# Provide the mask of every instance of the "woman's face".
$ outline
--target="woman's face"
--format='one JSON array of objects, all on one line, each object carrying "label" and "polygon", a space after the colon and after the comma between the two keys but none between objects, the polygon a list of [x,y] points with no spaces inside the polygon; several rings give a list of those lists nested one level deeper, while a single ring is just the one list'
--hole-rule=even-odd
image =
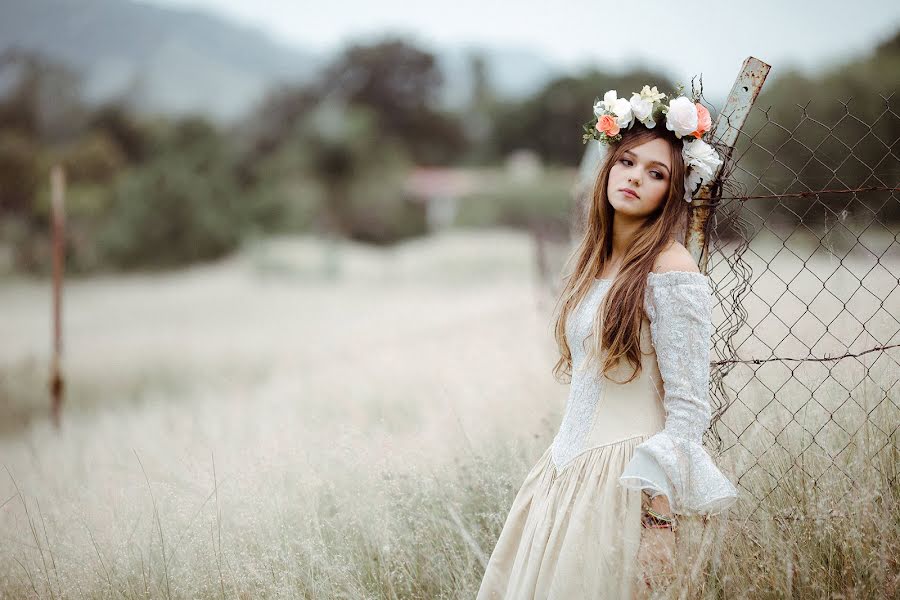
[{"label": "woman's face", "polygon": [[[608,180],[607,197],[614,210],[623,216],[640,219],[649,216],[660,206],[669,193],[671,170],[671,152],[669,143],[665,139],[655,138],[625,152],[611,168]],[[631,189],[637,197],[625,191]]]}]

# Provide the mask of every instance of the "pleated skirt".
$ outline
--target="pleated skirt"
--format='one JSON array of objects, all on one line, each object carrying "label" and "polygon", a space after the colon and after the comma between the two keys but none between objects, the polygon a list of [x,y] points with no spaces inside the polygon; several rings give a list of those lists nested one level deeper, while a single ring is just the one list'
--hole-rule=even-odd
[{"label": "pleated skirt", "polygon": [[642,586],[642,575],[636,562],[641,539],[641,492],[619,486],[617,479],[632,456],[635,447],[651,435],[647,434],[607,444],[584,451],[557,471],[549,446],[529,472],[516,496],[485,570],[476,600],[618,600],[634,598]]}]

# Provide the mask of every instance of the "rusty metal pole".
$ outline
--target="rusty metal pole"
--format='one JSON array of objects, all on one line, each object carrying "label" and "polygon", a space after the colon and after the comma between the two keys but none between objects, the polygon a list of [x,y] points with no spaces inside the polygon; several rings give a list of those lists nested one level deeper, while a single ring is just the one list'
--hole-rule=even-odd
[{"label": "rusty metal pole", "polygon": [[59,165],[53,165],[51,172],[51,207],[52,245],[53,325],[53,352],[51,370],[50,388],[51,396],[51,415],[54,426],[59,430],[61,418],[61,409],[64,389],[62,371],[62,328],[61,323],[62,301],[62,288],[65,260],[65,174],[63,168]]},{"label": "rusty metal pole", "polygon": [[724,107],[717,117],[713,130],[718,150],[724,161],[708,186],[703,186],[694,197],[691,207],[685,245],[699,266],[702,272],[706,273],[708,256],[707,239],[710,218],[714,209],[715,199],[721,186],[718,180],[722,168],[729,162],[740,131],[744,124],[770,70],[771,66],[753,57],[748,57],[744,62],[741,70],[733,85]]}]

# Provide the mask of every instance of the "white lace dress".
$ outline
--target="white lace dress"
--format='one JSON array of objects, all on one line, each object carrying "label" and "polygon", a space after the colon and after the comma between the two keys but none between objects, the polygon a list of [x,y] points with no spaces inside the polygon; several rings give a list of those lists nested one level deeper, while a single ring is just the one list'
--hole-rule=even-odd
[{"label": "white lace dress", "polygon": [[649,274],[644,300],[647,317],[641,327],[642,373],[631,382],[620,384],[631,375],[631,368],[623,364],[606,379],[586,364],[586,341],[600,301],[612,283],[610,279],[598,279],[568,320],[566,332],[573,359],[573,375],[565,412],[558,433],[524,480],[516,496],[486,568],[477,600],[528,599],[564,600],[630,598],[641,576],[636,559],[641,537],[641,490],[666,495],[674,512],[681,515],[714,514],[728,508],[737,498],[737,490],[716,465],[700,441],[711,420],[708,396],[712,298],[708,277],[700,273],[672,271]]}]

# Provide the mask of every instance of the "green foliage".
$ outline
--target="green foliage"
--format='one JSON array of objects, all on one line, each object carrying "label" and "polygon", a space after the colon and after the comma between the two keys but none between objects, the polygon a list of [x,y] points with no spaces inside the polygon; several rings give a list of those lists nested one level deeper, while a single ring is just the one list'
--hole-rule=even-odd
[{"label": "green foliage", "polygon": [[[806,192],[813,190],[897,186],[899,163],[890,146],[900,139],[900,109],[897,102],[900,82],[893,74],[900,68],[900,37],[900,32],[878,47],[873,54],[835,68],[816,78],[790,69],[765,85],[744,127],[746,135],[739,138],[735,155],[740,157],[741,169],[734,175],[747,194],[767,195]],[[884,224],[900,220],[900,204],[888,191],[871,191],[852,196],[846,193],[822,194],[815,198],[806,197],[786,198],[774,203],[770,198],[745,201],[744,206],[772,222],[792,226],[800,221],[808,226],[831,226],[839,219],[855,235],[867,228],[874,217]]]},{"label": "green foliage", "polygon": [[89,131],[74,142],[63,148],[55,158],[66,167],[66,174],[68,182],[73,183],[84,182],[98,184],[110,181],[127,166],[127,158],[122,149],[105,131]]},{"label": "green foliage", "polygon": [[409,202],[402,191],[411,163],[407,143],[384,134],[377,110],[363,106],[328,103],[308,111],[304,118],[294,121],[294,126],[279,133],[277,146],[269,148],[247,169],[265,214],[253,217],[263,230],[302,231],[313,229],[325,229],[352,239],[377,243],[386,243],[423,233],[426,228],[423,207]]},{"label": "green foliage", "polygon": [[373,132],[380,140],[389,139],[400,141],[419,164],[448,164],[461,157],[466,143],[460,116],[441,111],[437,106],[438,93],[444,79],[434,55],[398,38],[390,37],[367,45],[352,44],[342,51],[323,71],[317,86],[325,103],[344,102],[355,107],[365,107],[377,116],[378,128]]},{"label": "green foliage", "polygon": [[0,182],[2,182],[2,194],[0,194],[0,211],[22,215],[28,215],[33,209],[35,196],[40,184],[41,173],[40,148],[32,139],[14,132],[0,132]]},{"label": "green foliage", "polygon": [[[434,56],[400,39],[391,38],[343,49],[311,85],[280,88],[262,103],[256,113],[229,131],[200,118],[139,118],[126,106],[115,102],[93,108],[79,103],[77,76],[62,66],[22,52],[8,58],[22,73],[0,100],[0,211],[6,224],[0,230],[0,254],[12,257],[12,268],[37,273],[49,270],[49,168],[55,163],[65,165],[67,177],[68,259],[73,271],[171,266],[222,256],[238,246],[247,233],[289,232],[325,229],[349,238],[386,244],[425,232],[424,207],[407,199],[403,187],[411,165],[500,164],[514,150],[531,149],[550,166],[575,166],[585,150],[580,142],[593,101],[607,89],[617,89],[622,96],[649,83],[664,89],[676,89],[665,75],[639,70],[619,77],[595,70],[555,79],[529,98],[513,102],[498,101],[490,90],[485,61],[472,59],[475,87],[469,107],[461,114],[444,113],[436,103],[443,78]],[[894,72],[900,67],[900,35],[894,35],[868,55],[814,77],[787,70],[767,83],[738,143],[747,193],[789,193],[830,187],[888,185],[896,181],[897,159],[888,146],[900,136]],[[503,175],[461,201],[459,224],[525,226],[537,220],[561,222],[567,218],[570,177],[550,172],[536,181],[517,181]],[[859,228],[869,224],[871,212],[882,222],[900,219],[900,204],[878,191],[848,201],[847,195],[822,195],[812,211],[807,204],[764,201],[758,212],[776,220],[818,221],[859,217]],[[891,98],[889,112],[879,94]]]},{"label": "green foliage", "polygon": [[302,169],[318,183],[322,191],[323,225],[352,239],[377,243],[387,243],[424,233],[426,229],[424,207],[408,201],[402,189],[411,164],[406,143],[383,134],[376,110],[352,106],[345,107],[325,106],[312,115],[306,127],[298,133],[297,144],[302,147],[315,148],[315,152],[296,152],[303,158]]},{"label": "green foliage", "polygon": [[218,258],[237,248],[247,225],[249,212],[237,192],[236,186],[228,171],[220,165],[210,163],[206,157],[165,156],[140,169],[127,171],[114,184],[112,206],[97,236],[104,263],[121,268],[150,267],[169,267]]},{"label": "green foliage", "polygon": [[118,150],[130,164],[138,163],[148,158],[153,146],[156,132],[150,124],[136,119],[122,104],[108,103],[97,108],[90,118],[89,129],[99,132],[112,141]]},{"label": "green foliage", "polygon": [[412,202],[402,191],[402,180],[406,173],[406,168],[396,167],[382,172],[371,171],[354,181],[350,189],[349,202],[341,218],[351,238],[356,240],[380,244],[387,244],[423,234],[427,232],[427,225],[424,205]]}]

